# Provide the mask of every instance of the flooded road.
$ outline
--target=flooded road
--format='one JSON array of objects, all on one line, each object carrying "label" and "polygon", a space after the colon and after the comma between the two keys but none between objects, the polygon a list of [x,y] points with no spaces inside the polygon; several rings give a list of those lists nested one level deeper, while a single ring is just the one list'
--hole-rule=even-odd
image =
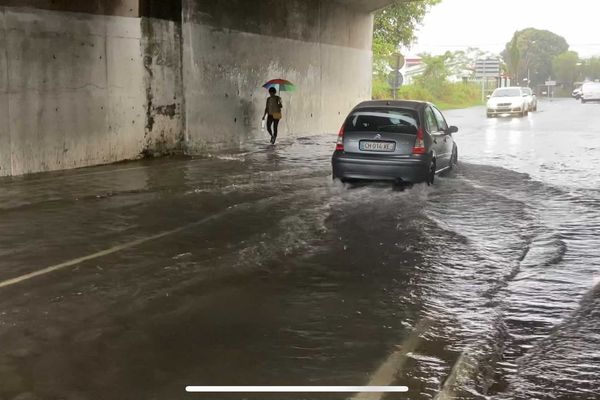
[{"label": "flooded road", "polygon": [[177,159],[150,161],[0,180],[0,399],[83,399],[348,398],[344,395],[207,396],[185,393],[186,385],[407,385],[409,393],[353,397],[373,399],[600,399],[600,179],[595,169],[600,161],[600,105],[564,100],[540,103],[540,111],[525,118],[486,119],[483,108],[447,112],[449,123],[458,126],[459,168],[430,187],[419,185],[402,191],[384,184],[347,187],[331,181],[330,159],[336,135],[284,140],[274,148],[256,142],[240,154],[220,154],[207,159]]}]

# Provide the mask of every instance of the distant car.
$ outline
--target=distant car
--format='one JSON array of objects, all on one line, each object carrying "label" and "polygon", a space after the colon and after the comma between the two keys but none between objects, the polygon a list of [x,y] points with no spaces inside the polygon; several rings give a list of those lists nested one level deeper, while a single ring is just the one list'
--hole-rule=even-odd
[{"label": "distant car", "polygon": [[527,106],[528,104],[528,110],[529,112],[533,112],[537,111],[537,97],[530,87],[523,87],[522,90],[526,96]]},{"label": "distant car", "polygon": [[585,103],[589,101],[600,101],[600,82],[587,82],[582,85],[581,90],[581,94],[580,98],[582,103]]},{"label": "distant car", "polygon": [[487,101],[487,117],[489,118],[500,115],[511,115],[526,116],[529,110],[529,106],[527,100],[527,95],[521,87],[502,87],[494,90],[494,91]]},{"label": "distant car", "polygon": [[458,160],[458,150],[451,134],[458,132],[458,127],[448,125],[442,113],[433,104],[419,101],[393,101],[369,101],[361,103],[352,110],[341,127],[332,160],[333,177],[342,181],[361,180],[385,180],[400,183],[415,183],[426,182],[432,185],[436,174],[454,167]]},{"label": "distant car", "polygon": [[574,89],[571,95],[571,96],[577,100],[580,100],[582,92],[581,87],[577,87],[579,88]]}]

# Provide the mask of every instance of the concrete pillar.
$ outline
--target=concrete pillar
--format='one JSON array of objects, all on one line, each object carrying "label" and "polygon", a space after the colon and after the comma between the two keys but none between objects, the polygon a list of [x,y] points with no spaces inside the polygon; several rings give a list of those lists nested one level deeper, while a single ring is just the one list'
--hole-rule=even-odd
[{"label": "concrete pillar", "polygon": [[156,156],[183,151],[184,141],[184,101],[183,92],[181,24],[170,20],[151,18],[143,18],[141,22],[142,30],[142,53],[145,72],[144,76],[146,104],[145,132],[143,150],[144,155]]}]

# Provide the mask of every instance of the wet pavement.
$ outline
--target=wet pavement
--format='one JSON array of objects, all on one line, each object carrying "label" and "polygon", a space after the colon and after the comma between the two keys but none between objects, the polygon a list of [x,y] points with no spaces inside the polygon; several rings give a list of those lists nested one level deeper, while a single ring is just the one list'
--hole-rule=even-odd
[{"label": "wet pavement", "polygon": [[361,397],[367,399],[600,399],[600,181],[596,167],[600,161],[600,104],[581,104],[567,99],[540,103],[540,111],[525,118],[486,119],[482,108],[446,112],[450,123],[458,126],[460,168],[428,187],[420,184],[403,191],[385,184],[347,187],[331,181],[330,158],[336,135],[284,140],[273,148],[257,141],[238,154],[219,154],[206,159],[165,159],[0,180],[0,399],[83,399],[348,398],[344,395],[215,396],[184,393],[186,385],[408,385],[409,393]]}]

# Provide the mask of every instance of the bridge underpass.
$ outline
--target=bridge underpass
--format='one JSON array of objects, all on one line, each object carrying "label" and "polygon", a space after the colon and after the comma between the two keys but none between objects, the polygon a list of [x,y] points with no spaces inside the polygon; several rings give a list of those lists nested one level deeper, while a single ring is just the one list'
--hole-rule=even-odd
[{"label": "bridge underpass", "polygon": [[0,126],[0,176],[73,168],[177,152],[204,153],[221,149],[234,149],[261,134],[259,127],[266,91],[260,86],[267,80],[280,77],[294,81],[298,92],[283,94],[284,118],[281,128],[281,135],[304,136],[337,130],[345,113],[357,102],[371,96],[371,64],[372,12],[386,4],[388,0],[340,0],[333,2],[321,0],[260,1],[188,0],[99,0],[87,2],[63,0],[1,0],[0,8],[0,117],[5,123]]}]

